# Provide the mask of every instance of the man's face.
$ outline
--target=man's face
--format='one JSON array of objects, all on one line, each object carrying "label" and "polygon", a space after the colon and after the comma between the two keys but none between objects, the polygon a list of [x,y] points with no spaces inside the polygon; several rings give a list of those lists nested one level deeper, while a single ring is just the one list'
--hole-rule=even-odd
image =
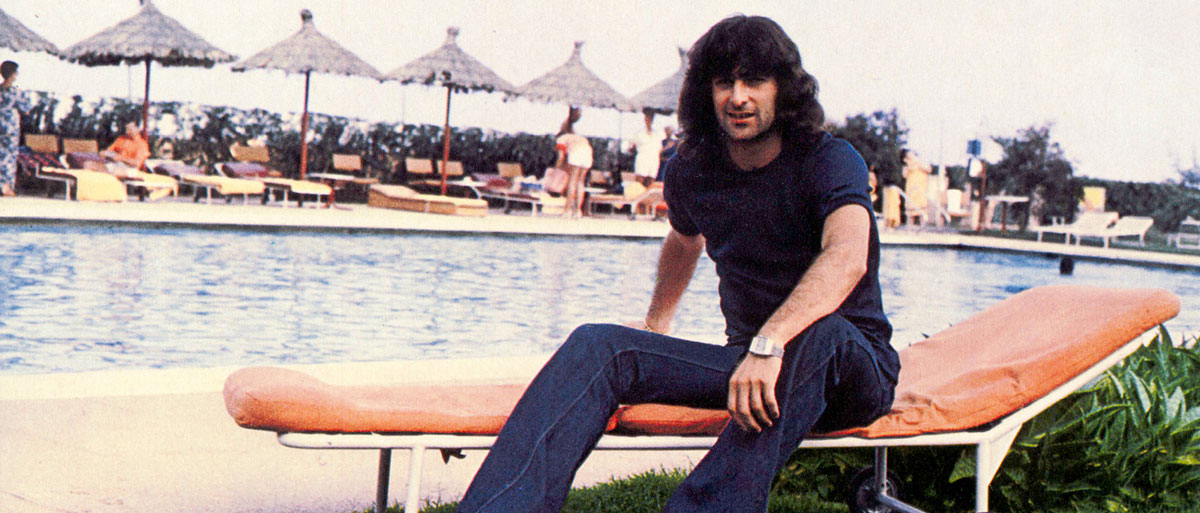
[{"label": "man's face", "polygon": [[128,122],[125,126],[125,133],[130,136],[134,136],[140,133],[138,129],[138,125],[133,122]]},{"label": "man's face", "polygon": [[732,141],[751,141],[768,133],[775,119],[775,104],[777,92],[777,81],[772,77],[747,76],[743,77],[720,77],[712,79],[712,93],[716,116],[723,131]]}]

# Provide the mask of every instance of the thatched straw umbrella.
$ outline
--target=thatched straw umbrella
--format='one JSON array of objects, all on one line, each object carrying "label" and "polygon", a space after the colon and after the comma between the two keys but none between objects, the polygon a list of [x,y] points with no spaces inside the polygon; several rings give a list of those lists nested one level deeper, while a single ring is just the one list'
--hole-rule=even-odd
[{"label": "thatched straw umbrella", "polygon": [[300,13],[302,25],[297,33],[232,66],[232,70],[240,72],[252,69],[275,69],[290,73],[303,73],[305,77],[305,87],[303,113],[301,119],[301,146],[300,179],[306,177],[307,157],[308,104],[311,74],[315,72],[329,74],[352,76],[361,76],[382,80],[380,73],[374,68],[334,41],[320,33],[313,24],[311,11],[304,9]]},{"label": "thatched straw umbrella", "polygon": [[442,46],[433,51],[386,74],[384,80],[397,80],[402,84],[418,82],[428,86],[436,84],[446,87],[446,110],[445,117],[441,192],[446,195],[446,164],[449,160],[450,136],[450,118],[451,96],[454,91],[464,92],[479,91],[496,92],[511,92],[516,88],[489,68],[463,51],[455,41],[460,30],[456,27],[449,27],[447,31],[447,37]]},{"label": "thatched straw umbrella", "polygon": [[600,108],[612,108],[624,111],[636,111],[638,107],[618,92],[588,69],[582,62],[581,53],[582,41],[577,41],[573,51],[567,62],[556,68],[518,88],[514,95],[548,103],[563,103],[575,107],[588,106]]},{"label": "thatched straw umbrella", "polygon": [[647,110],[657,114],[670,115],[678,109],[679,98],[688,64],[687,51],[682,48],[678,49],[681,64],[676,72],[631,98],[634,103],[642,106],[643,110]]},{"label": "thatched straw umbrella", "polygon": [[23,24],[0,9],[0,47],[8,48],[14,51],[40,51],[57,55],[60,51],[54,44],[35,33]]},{"label": "thatched straw umbrella", "polygon": [[173,19],[163,14],[148,0],[143,0],[143,6],[137,14],[117,24],[65,49],[60,55],[61,59],[89,66],[104,66],[144,62],[146,67],[142,133],[147,134],[151,61],[157,62],[162,66],[185,66],[210,68],[217,63],[236,61],[235,56],[217,48]]}]

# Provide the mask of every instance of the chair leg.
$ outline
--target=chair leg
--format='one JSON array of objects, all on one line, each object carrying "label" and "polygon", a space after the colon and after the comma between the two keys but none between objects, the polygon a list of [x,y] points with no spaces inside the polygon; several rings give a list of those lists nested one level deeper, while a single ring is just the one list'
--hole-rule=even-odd
[{"label": "chair leg", "polygon": [[924,511],[904,502],[900,501],[887,486],[888,471],[887,456],[887,446],[875,447],[875,455],[874,480],[875,488],[878,492],[876,498],[879,503],[886,508],[885,511],[897,511],[903,513],[925,513]]},{"label": "chair leg", "polygon": [[384,513],[387,506],[388,491],[390,478],[391,449],[381,449],[380,454],[378,470],[377,487],[375,513]]},{"label": "chair leg", "polygon": [[422,475],[424,454],[426,449],[424,446],[414,446],[411,451],[410,456],[409,481],[404,511],[407,513],[411,512],[415,513],[419,511],[420,491],[420,483]]}]

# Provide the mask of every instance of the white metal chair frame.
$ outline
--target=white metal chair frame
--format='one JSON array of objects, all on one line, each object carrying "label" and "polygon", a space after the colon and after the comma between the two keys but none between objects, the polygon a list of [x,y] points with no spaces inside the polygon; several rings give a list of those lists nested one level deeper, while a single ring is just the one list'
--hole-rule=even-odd
[{"label": "white metal chair frame", "polygon": [[[852,437],[804,439],[799,448],[844,448],[875,447],[875,467],[873,493],[880,504],[904,513],[925,513],[889,494],[885,482],[887,474],[887,449],[891,447],[912,446],[976,446],[975,475],[976,512],[988,511],[989,486],[1020,429],[1025,423],[1044,410],[1097,378],[1155,336],[1156,330],[1152,329],[1127,343],[1097,363],[1044,396],[1002,418],[986,429],[924,434],[907,437],[871,438]],[[277,435],[278,442],[287,447],[311,449],[368,449],[380,451],[377,484],[375,512],[381,513],[386,510],[390,477],[391,450],[398,449],[411,451],[405,512],[418,512],[420,505],[420,485],[425,451],[432,449],[441,451],[444,460],[448,462],[450,457],[461,457],[462,450],[489,450],[496,436],[484,435],[349,433],[316,433],[282,432]],[[706,436],[670,436],[605,434],[598,442],[595,450],[690,450],[710,448],[717,438]]]}]

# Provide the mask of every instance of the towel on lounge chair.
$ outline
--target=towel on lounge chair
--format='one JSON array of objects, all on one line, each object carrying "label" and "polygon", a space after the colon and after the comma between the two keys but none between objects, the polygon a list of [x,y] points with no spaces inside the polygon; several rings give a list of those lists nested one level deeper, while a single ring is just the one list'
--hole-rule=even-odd
[{"label": "towel on lounge chair", "polygon": [[187,184],[212,190],[224,196],[228,196],[240,194],[247,195],[262,194],[265,189],[264,183],[260,181],[225,177],[221,176],[197,174],[187,174],[180,178]]},{"label": "towel on lounge chair", "polygon": [[[871,425],[838,433],[869,438],[896,437],[970,429],[995,421],[1031,403],[1103,359],[1139,335],[1179,313],[1179,297],[1160,289],[1123,289],[1077,286],[1047,286],[1024,291],[927,339],[901,350],[902,369],[892,412]],[[227,410],[242,427],[284,432],[402,432],[496,434],[525,384],[459,386],[455,385],[334,386],[296,371],[260,367],[240,370],[228,377],[224,391]],[[727,412],[661,405],[634,405],[620,408],[609,422],[610,431],[628,434],[679,435],[715,435],[729,422]]]},{"label": "towel on lounge chair", "polygon": [[269,177],[280,177],[281,173],[266,165],[255,162],[225,162],[219,164],[221,172],[226,176],[237,178],[252,178],[257,179]]},{"label": "towel on lounge chair", "polygon": [[369,188],[368,206],[420,212],[452,215],[482,217],[486,215],[488,206],[486,200],[467,198],[462,198],[419,193],[412,189],[404,186],[375,184]]},{"label": "towel on lounge chair", "polygon": [[82,169],[68,169],[44,167],[40,174],[46,177],[73,182],[75,189],[75,199],[81,201],[109,201],[122,202],[127,200],[126,186],[115,177],[108,173]]}]

